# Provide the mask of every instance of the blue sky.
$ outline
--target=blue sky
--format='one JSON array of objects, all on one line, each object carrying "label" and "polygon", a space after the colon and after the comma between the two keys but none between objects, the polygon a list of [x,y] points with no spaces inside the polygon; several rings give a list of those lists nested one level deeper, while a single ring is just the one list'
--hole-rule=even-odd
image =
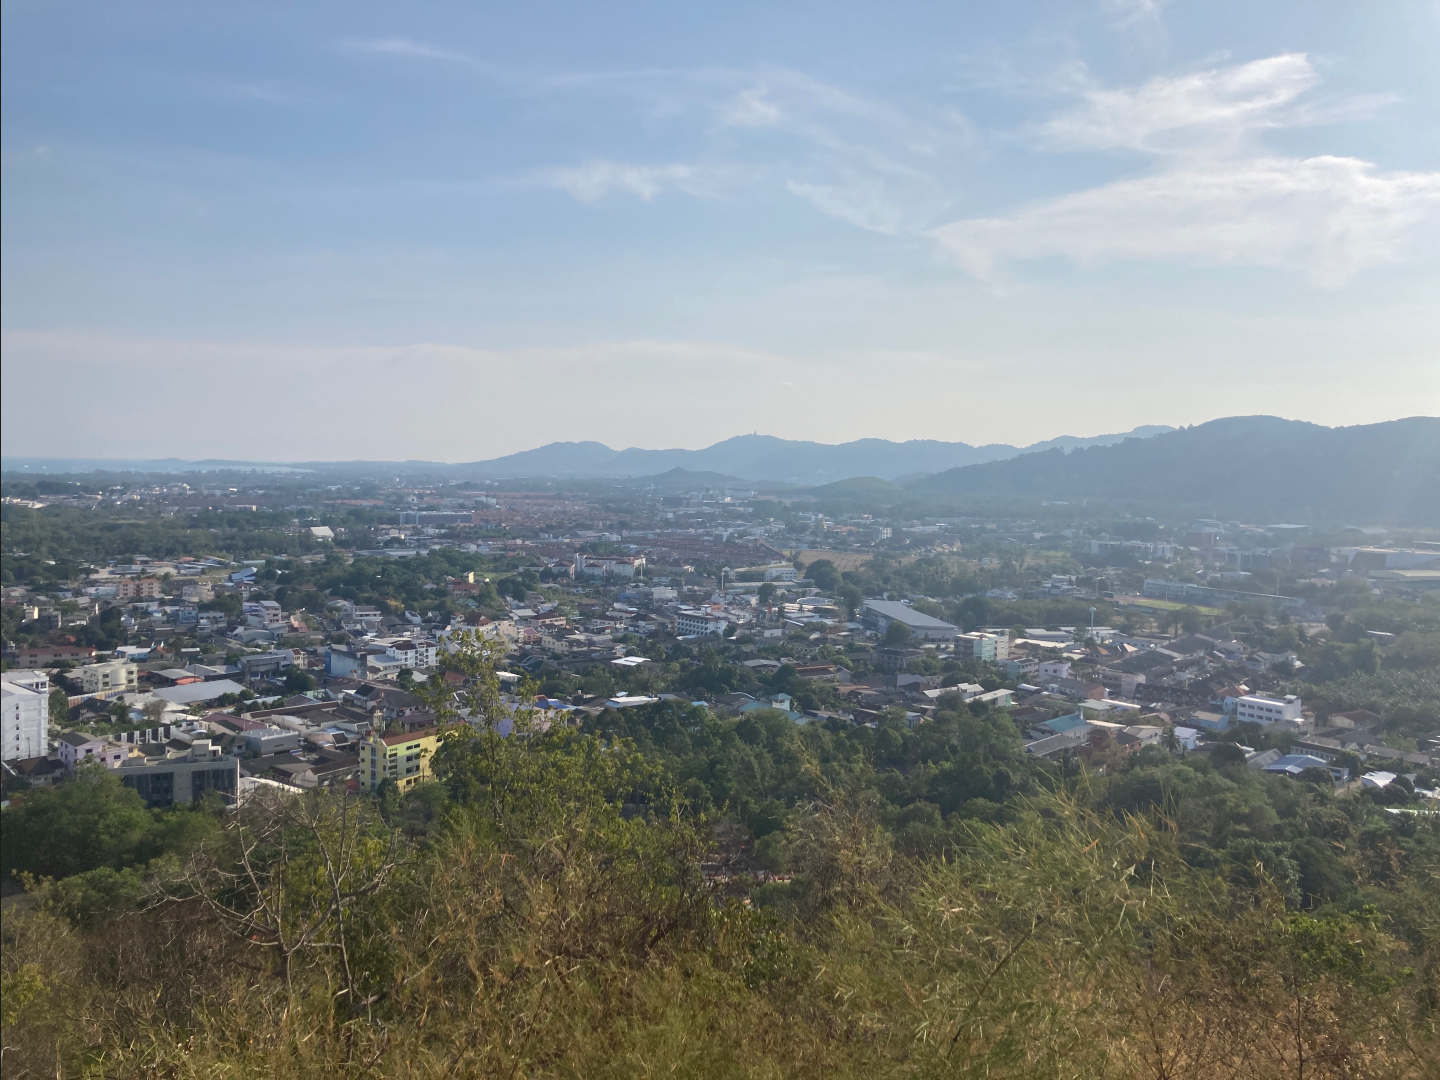
[{"label": "blue sky", "polygon": [[[865,436],[1019,442],[1259,411],[1343,425],[1440,410],[1440,5],[1126,0],[1039,4],[315,4],[15,3],[3,6],[3,452],[13,454],[477,459],[571,437],[642,446],[699,446],[748,430],[832,442]],[[65,415],[33,403],[61,390]]]}]

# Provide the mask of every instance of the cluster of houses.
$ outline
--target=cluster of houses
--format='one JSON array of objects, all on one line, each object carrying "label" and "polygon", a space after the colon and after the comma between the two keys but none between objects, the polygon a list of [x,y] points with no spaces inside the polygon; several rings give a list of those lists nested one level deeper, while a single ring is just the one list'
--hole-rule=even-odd
[{"label": "cluster of houses", "polygon": [[[1375,725],[1352,716],[1320,722],[1298,697],[1252,690],[1303,667],[1295,653],[1261,653],[1219,629],[1167,639],[1126,636],[1103,626],[961,628],[932,613],[944,610],[922,597],[864,599],[857,608],[826,595],[787,561],[740,566],[701,591],[648,570],[645,554],[631,545],[626,554],[541,554],[532,569],[564,582],[578,599],[561,603],[538,592],[508,602],[502,615],[464,603],[482,590],[473,573],[442,582],[460,611],[430,619],[331,597],[322,617],[290,612],[250,591],[263,560],[237,565],[188,559],[111,566],[59,598],[69,603],[24,613],[54,630],[51,644],[13,651],[4,682],[3,754],[7,771],[36,785],[65,777],[87,761],[112,769],[156,807],[199,799],[214,791],[233,801],[268,787],[292,791],[336,782],[369,792],[391,781],[402,791],[426,778],[437,737],[434,718],[407,687],[435,676],[442,655],[471,633],[504,642],[508,685],[548,665],[575,672],[606,663],[618,671],[645,665],[634,638],[832,646],[865,645],[869,673],[860,678],[842,664],[755,658],[743,662],[757,674],[789,665],[801,681],[831,684],[840,707],[802,709],[790,695],[725,694],[706,705],[734,713],[776,708],[795,721],[878,723],[883,712],[899,708],[916,725],[953,700],[1010,710],[1030,754],[1044,758],[1122,754],[1159,744],[1174,752],[1204,752],[1211,737],[1241,723],[1282,730],[1294,736],[1294,754],[1252,755],[1252,767],[1297,775],[1312,767],[1337,771],[1336,758],[1403,760],[1419,769],[1440,764],[1440,745],[1403,756],[1381,744]],[[67,618],[83,622],[107,607],[118,611],[127,642],[105,653],[62,640]],[[625,708],[655,700],[646,695],[568,701],[507,699],[511,705],[553,722],[576,709]],[[928,659],[978,661],[1008,685],[996,686],[921,674]],[[1053,577],[1041,586],[1046,596],[1076,596],[1075,578]],[[166,646],[178,629],[209,647],[184,654]],[[112,737],[92,733],[124,713],[133,729]],[[236,617],[210,603],[227,592],[242,598]],[[286,690],[297,671],[320,685],[301,693]],[[70,722],[50,731],[58,689]],[[259,696],[267,708],[227,712],[239,699]]]}]

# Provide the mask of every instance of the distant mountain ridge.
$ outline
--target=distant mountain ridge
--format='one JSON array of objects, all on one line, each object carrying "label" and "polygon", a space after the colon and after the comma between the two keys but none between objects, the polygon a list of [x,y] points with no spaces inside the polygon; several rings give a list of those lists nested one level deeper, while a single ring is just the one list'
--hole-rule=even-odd
[{"label": "distant mountain ridge", "polygon": [[962,466],[1008,459],[1021,454],[1056,449],[1065,451],[1147,437],[1175,429],[1161,425],[1146,425],[1127,432],[1088,437],[1062,436],[1027,446],[917,440],[898,442],[881,439],[862,439],[836,445],[753,434],[736,436],[702,449],[615,449],[596,441],[558,442],[493,459],[458,464],[422,461],[395,462],[382,460],[261,462],[219,460],[189,461],[178,459],[77,459],[6,457],[3,471],[53,474],[98,471],[172,472],[237,470],[284,471],[298,469],[320,472],[362,469],[422,469],[459,478],[646,478],[679,469],[695,473],[714,473],[741,479],[816,486],[858,476],[871,476],[890,481],[927,475]]},{"label": "distant mountain ridge", "polygon": [[1209,512],[1352,522],[1375,520],[1440,523],[1440,418],[1416,417],[1368,425],[1333,428],[1269,416],[1230,417],[1137,440],[1078,448],[1067,454],[1054,450],[1024,454],[1004,460],[958,467],[910,483],[907,489],[917,496],[1069,501],[1094,500],[1191,507]]},{"label": "distant mountain ridge", "polygon": [[929,474],[961,466],[1002,460],[1026,453],[1055,449],[1064,451],[1152,436],[1175,429],[1151,424],[1127,432],[1085,438],[1064,436],[1022,448],[1004,444],[975,445],[934,440],[893,441],[867,438],[836,445],[757,435],[737,436],[698,450],[674,449],[651,450],[636,448],[615,450],[599,442],[554,443],[499,458],[451,466],[456,472],[479,477],[526,477],[547,476],[617,478],[652,476],[678,468],[694,472],[718,473],[747,479],[803,484],[821,484],[863,475],[889,480],[914,473]]}]

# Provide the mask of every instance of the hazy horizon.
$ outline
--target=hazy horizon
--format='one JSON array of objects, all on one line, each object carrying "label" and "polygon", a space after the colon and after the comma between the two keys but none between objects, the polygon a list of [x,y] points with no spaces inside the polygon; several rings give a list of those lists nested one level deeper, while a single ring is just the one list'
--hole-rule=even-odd
[{"label": "hazy horizon", "polygon": [[[4,452],[3,456],[7,469],[16,461],[94,462],[125,463],[175,461],[186,464],[213,463],[219,462],[246,465],[346,464],[352,462],[375,462],[399,464],[409,461],[455,466],[509,458],[560,445],[578,445],[597,443],[616,453],[691,453],[709,449],[742,439],[758,436],[834,448],[862,442],[876,441],[902,446],[908,443],[935,442],[972,446],[977,449],[1004,446],[1024,451],[1072,439],[1084,441],[1120,435],[1127,436],[1150,427],[1173,430],[1236,417],[1214,417],[1189,425],[1138,425],[1128,431],[1064,432],[1026,443],[967,443],[963,440],[888,440],[867,436],[838,440],[793,440],[760,432],[740,432],[715,441],[693,446],[675,444],[650,446],[597,439],[557,439],[546,443],[521,446],[484,457],[437,459],[416,458],[264,457],[259,456],[240,458],[224,455],[199,456],[174,453],[151,455],[55,455]],[[1414,414],[1375,422],[1384,423],[1425,417]],[[1302,423],[1312,423],[1300,418],[1279,417]],[[1330,427],[1365,426],[1369,425],[1319,425]],[[1151,437],[1155,431],[1137,437]]]}]

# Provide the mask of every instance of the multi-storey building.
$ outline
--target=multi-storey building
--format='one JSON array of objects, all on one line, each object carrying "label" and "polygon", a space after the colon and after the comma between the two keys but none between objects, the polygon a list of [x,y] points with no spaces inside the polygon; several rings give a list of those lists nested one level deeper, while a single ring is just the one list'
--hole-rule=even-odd
[{"label": "multi-storey building", "polygon": [[1237,722],[1253,722],[1263,726],[1279,722],[1297,726],[1303,721],[1302,700],[1294,695],[1287,695],[1281,700],[1258,695],[1247,695],[1237,699],[1235,713]]},{"label": "multi-storey building", "polygon": [[122,601],[156,598],[161,596],[161,582],[157,579],[150,576],[140,578],[125,578],[118,582],[116,588],[116,599]]},{"label": "multi-storey building", "polygon": [[282,628],[285,621],[282,608],[277,602],[270,600],[245,602],[243,609],[248,626],[270,630]]},{"label": "multi-storey building", "polygon": [[3,704],[0,708],[0,750],[5,761],[45,756],[48,751],[48,711],[50,687],[47,675],[43,672],[23,670],[3,673]]},{"label": "multi-storey building", "polygon": [[1008,660],[1010,642],[1007,634],[996,634],[980,632],[957,635],[957,647],[962,647],[968,643],[973,658],[978,660],[1003,663]]},{"label": "multi-storey building", "polygon": [[132,691],[136,689],[138,678],[138,666],[129,660],[115,659],[109,661],[85,665],[74,670],[80,677],[83,692],[87,694],[101,694],[119,691]]},{"label": "multi-storey building", "polygon": [[406,791],[431,777],[431,760],[439,744],[439,733],[437,728],[426,728],[407,734],[387,734],[374,730],[360,745],[360,779],[363,787],[369,792],[375,792],[386,779],[393,780],[401,791]]},{"label": "multi-storey building", "polygon": [[676,614],[676,632],[678,636],[723,636],[728,625],[728,621],[724,616],[705,611],[685,609]]}]

